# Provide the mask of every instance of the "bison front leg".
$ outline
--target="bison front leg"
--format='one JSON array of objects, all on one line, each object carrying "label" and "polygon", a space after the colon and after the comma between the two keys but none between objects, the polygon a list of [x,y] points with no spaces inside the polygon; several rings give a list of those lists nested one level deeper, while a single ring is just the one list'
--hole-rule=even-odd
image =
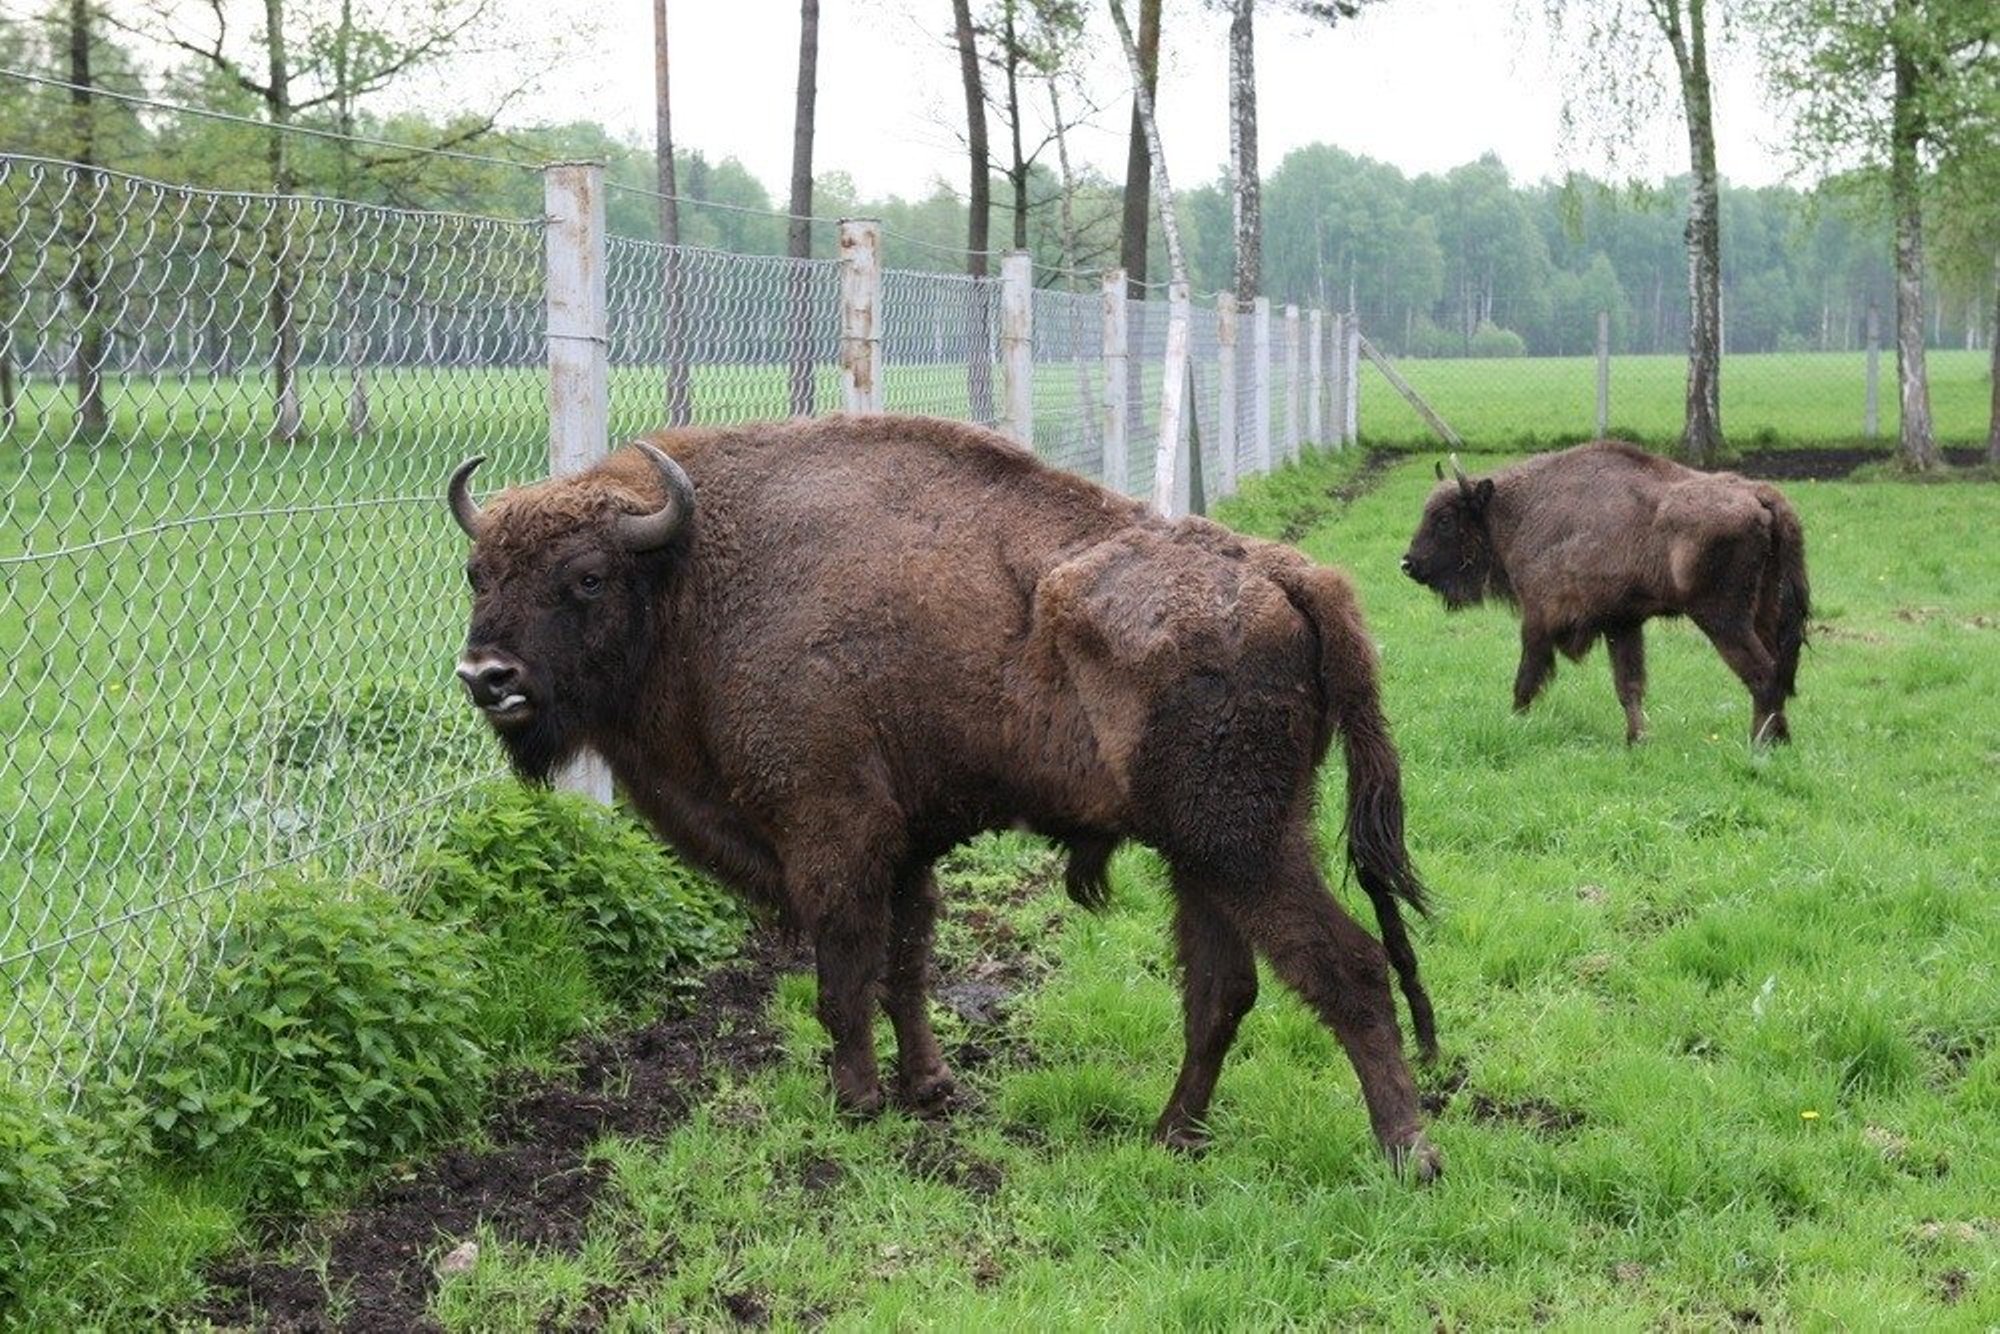
[{"label": "bison front leg", "polygon": [[1176,939],[1183,976],[1185,1058],[1176,1084],[1156,1127],[1155,1140],[1174,1149],[1198,1150],[1208,1143],[1204,1122],[1220,1071],[1242,1019],[1255,1004],[1258,988],[1254,956],[1236,927],[1207,901],[1207,887],[1176,874]]},{"label": "bison front leg", "polygon": [[873,1043],[872,1023],[878,990],[882,981],[889,924],[886,894],[848,900],[822,911],[815,937],[818,989],[817,1014],[832,1039],[832,1079],[836,1100],[843,1110],[862,1117],[880,1112],[884,1102]]},{"label": "bison front leg", "polygon": [[895,1030],[898,1046],[898,1090],[903,1104],[917,1111],[936,1111],[948,1102],[956,1086],[929,1021],[927,987],[939,891],[928,865],[901,883],[891,906],[891,930],[883,1004]]},{"label": "bison front leg", "polygon": [[1554,667],[1554,643],[1551,637],[1532,623],[1524,622],[1521,630],[1522,652],[1514,689],[1514,710],[1525,713],[1543,688]]},{"label": "bison front leg", "polygon": [[1611,665],[1616,693],[1625,713],[1628,744],[1635,744],[1643,738],[1646,726],[1643,704],[1645,685],[1645,666],[1643,632],[1640,625],[1606,630],[1605,638]]}]

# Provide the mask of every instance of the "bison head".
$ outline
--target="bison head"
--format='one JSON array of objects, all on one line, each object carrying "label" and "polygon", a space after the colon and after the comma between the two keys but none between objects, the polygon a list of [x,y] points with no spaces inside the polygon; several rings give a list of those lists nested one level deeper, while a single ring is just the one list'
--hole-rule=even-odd
[{"label": "bison head", "polygon": [[[483,511],[468,492],[468,479],[483,459],[470,459],[451,476],[448,492],[451,513],[474,543],[467,569],[473,600],[469,634],[456,671],[468,694],[505,746],[515,769],[525,778],[543,782],[596,731],[615,725],[615,704],[633,697],[657,637],[660,595],[695,509],[694,491],[684,471],[668,455],[641,441],[641,472],[614,465],[509,494]],[[664,495],[664,503],[647,493],[646,473]]]},{"label": "bison head", "polygon": [[1427,500],[1418,529],[1400,567],[1411,578],[1439,593],[1448,607],[1455,609],[1478,603],[1490,593],[1505,593],[1505,579],[1492,544],[1486,516],[1495,489],[1492,479],[1470,480],[1453,457],[1453,479],[1445,480],[1441,465],[1437,469],[1439,483]]}]

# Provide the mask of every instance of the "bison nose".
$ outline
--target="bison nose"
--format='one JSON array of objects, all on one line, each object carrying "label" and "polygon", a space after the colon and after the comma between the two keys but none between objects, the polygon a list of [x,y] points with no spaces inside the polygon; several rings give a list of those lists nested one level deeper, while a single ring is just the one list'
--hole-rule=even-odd
[{"label": "bison nose", "polygon": [[517,665],[503,658],[487,653],[468,653],[460,659],[456,667],[456,673],[474,703],[483,708],[493,708],[518,693],[517,686],[521,673]]},{"label": "bison nose", "polygon": [[1410,556],[1406,554],[1400,559],[1400,568],[1403,573],[1414,577],[1414,565]]}]

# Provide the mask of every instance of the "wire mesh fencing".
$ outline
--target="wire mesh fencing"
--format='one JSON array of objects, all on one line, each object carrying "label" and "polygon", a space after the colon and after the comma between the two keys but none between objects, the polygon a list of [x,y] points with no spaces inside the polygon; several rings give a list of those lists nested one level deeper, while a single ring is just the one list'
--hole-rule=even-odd
[{"label": "wire mesh fencing", "polygon": [[[46,159],[0,154],[0,841],[0,1066],[26,1085],[75,1096],[93,1080],[131,1069],[169,999],[205,986],[205,952],[242,890],[277,874],[396,877],[474,786],[502,773],[496,751],[456,692],[450,668],[463,634],[462,537],[443,514],[442,481],[464,457],[486,455],[478,485],[489,490],[546,477],[563,413],[551,367],[559,219],[403,210],[323,198],[204,190]],[[1007,308],[1002,279],[878,269],[869,288],[847,261],[735,254],[602,233],[594,327],[580,336],[605,371],[598,416],[614,442],[674,423],[722,424],[851,408],[864,380],[883,409],[999,424],[1020,371],[1003,365],[1002,308],[1028,311],[1026,417],[1008,427],[1051,464],[1099,479],[1122,450],[1126,491],[1152,496],[1168,305],[1113,296],[1129,327],[1120,363],[1102,290],[1034,289]],[[1199,440],[1205,494],[1220,495],[1220,384],[1233,372],[1244,415],[1257,354],[1243,337],[1225,369],[1215,310],[1192,315],[1189,438]],[[1253,412],[1237,428],[1239,473],[1260,459]],[[1122,443],[1106,400],[1124,395]]]}]

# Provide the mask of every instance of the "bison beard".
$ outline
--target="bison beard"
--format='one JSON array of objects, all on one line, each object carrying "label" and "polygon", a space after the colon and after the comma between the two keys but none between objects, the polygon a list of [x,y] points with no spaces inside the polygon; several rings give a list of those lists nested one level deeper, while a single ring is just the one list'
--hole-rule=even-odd
[{"label": "bison beard", "polygon": [[[1424,1055],[1436,1053],[1435,1025],[1400,909],[1424,904],[1404,845],[1399,763],[1380,705],[1373,648],[1348,582],[1287,548],[1240,537],[1199,518],[1168,522],[1128,499],[1047,467],[995,433],[949,422],[875,415],[660,434],[584,473],[504,495],[482,512],[455,475],[451,509],[473,539],[474,620],[463,671],[479,703],[477,663],[500,664],[535,709],[514,728],[495,723],[518,773],[540,782],[575,748],[602,753],[627,796],[669,843],[749,900],[776,907],[815,934],[821,1019],[832,1038],[836,1098],[857,1114],[883,1105],[871,1026],[878,1003],[896,1029],[901,1100],[922,1109],[949,1098],[953,1083],[930,1025],[925,993],[938,895],[930,867],[943,852],[983,830],[1025,825],[1067,847],[1069,896],[1092,908],[1106,901],[1108,858],[1126,837],[1154,846],[1170,864],[1185,1007],[1184,1065],[1154,1134],[1169,1146],[1198,1147],[1221,1064],[1257,991],[1256,953],[1331,1027],[1355,1067],[1377,1139],[1392,1161],[1428,1180],[1440,1163],[1424,1136],[1387,978],[1394,968]],[[1338,734],[1348,768],[1347,857],[1382,926],[1380,944],[1341,909],[1322,878],[1312,842],[1316,770]]]},{"label": "bison beard", "polygon": [[1796,693],[1796,671],[1811,608],[1802,529],[1795,512],[1776,487],[1732,475],[1697,472],[1629,445],[1604,441],[1533,458],[1476,483],[1458,468],[1433,491],[1401,568],[1455,609],[1495,596],[1520,609],[1522,652],[1515,685],[1515,708],[1526,711],[1552,674],[1557,650],[1575,661],[1605,639],[1630,743],[1645,732],[1643,622],[1654,617],[1686,615],[1702,630],[1751,693],[1753,742],[1789,741],[1785,702]]}]

